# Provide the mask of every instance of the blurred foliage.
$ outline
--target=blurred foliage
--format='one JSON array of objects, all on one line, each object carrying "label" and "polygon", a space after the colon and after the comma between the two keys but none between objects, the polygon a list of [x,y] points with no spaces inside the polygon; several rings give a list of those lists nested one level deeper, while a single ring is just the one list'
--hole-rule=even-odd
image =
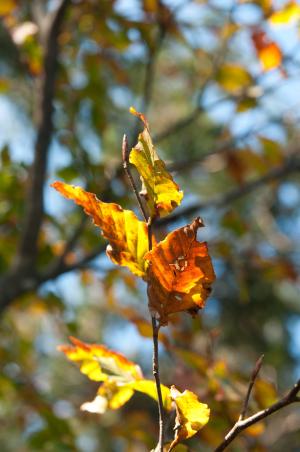
[{"label": "blurred foliage", "polygon": [[[211,420],[201,432],[186,443],[190,451],[212,451],[238,418],[253,365],[260,354],[265,353],[265,361],[250,404],[250,412],[265,407],[294,382],[299,369],[299,234],[300,221],[299,158],[299,4],[291,1],[261,1],[73,0],[68,6],[59,39],[60,50],[54,102],[54,128],[45,190],[46,210],[39,240],[39,270],[42,275],[61,255],[69,238],[75,236],[74,245],[63,257],[63,262],[76,270],[54,275],[52,280],[39,280],[37,291],[26,291],[2,313],[0,341],[0,449],[6,452],[62,451],[141,452],[152,449],[157,435],[157,406],[143,394],[137,394],[120,410],[98,415],[78,411],[81,404],[94,396],[97,387],[85,379],[55,348],[71,335],[93,343],[105,343],[141,365],[145,377],[151,378],[151,345],[145,287],[124,269],[120,270],[108,264],[103,251],[94,259],[84,262],[84,257],[102,245],[97,229],[82,218],[82,212],[51,192],[48,185],[56,179],[81,185],[100,196],[104,202],[114,201],[126,208],[136,208],[127,180],[120,167],[122,135],[126,132],[133,145],[140,125],[128,112],[130,104],[147,114],[159,153],[176,174],[176,179],[185,193],[185,200],[175,212],[184,212],[171,224],[163,223],[155,230],[159,240],[171,226],[181,227],[194,219],[187,208],[196,202],[207,227],[199,236],[208,242],[217,277],[213,293],[201,315],[196,319],[173,317],[171,325],[161,333],[162,383],[195,392],[211,409]],[[3,274],[10,269],[16,251],[25,211],[24,194],[30,181],[29,171],[37,122],[38,86],[43,73],[44,39],[47,18],[57,6],[57,1],[5,0],[0,3],[0,111],[2,120],[0,168],[0,270]],[[234,441],[229,451],[296,451],[299,446],[299,408],[292,407],[253,427]],[[265,177],[279,168],[286,168],[279,177]]]}]

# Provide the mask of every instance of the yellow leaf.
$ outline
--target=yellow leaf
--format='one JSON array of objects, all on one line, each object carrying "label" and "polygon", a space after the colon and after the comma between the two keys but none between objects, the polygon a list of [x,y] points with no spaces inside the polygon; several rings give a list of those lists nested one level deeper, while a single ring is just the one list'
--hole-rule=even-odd
[{"label": "yellow leaf", "polygon": [[[157,395],[156,384],[151,380],[138,380],[136,381],[131,383],[127,386],[137,391],[138,391],[143,393],[147,395],[156,400],[157,400]],[[171,411],[171,402],[170,389],[167,387],[161,384],[161,388],[163,403],[164,408],[169,411],[170,409]]]},{"label": "yellow leaf", "polygon": [[193,223],[172,232],[149,252],[145,254],[145,259],[149,261],[149,265],[147,271],[147,276],[149,283],[148,291],[149,297],[149,306],[154,315],[158,314],[161,325],[168,324],[168,316],[173,313],[184,311],[189,311],[193,316],[199,309],[204,307],[205,302],[210,292],[211,285],[215,278],[214,271],[208,251],[206,243],[197,241],[197,231],[200,226],[203,226],[202,220],[198,217]]},{"label": "yellow leaf", "polygon": [[[107,348],[103,345],[85,343],[71,336],[71,340],[74,345],[67,345],[59,346],[59,350],[65,353],[69,360],[80,363],[80,371],[94,381],[99,381],[103,383],[99,388],[95,399],[82,405],[81,409],[89,412],[102,414],[108,409],[117,409],[124,405],[132,396],[136,391],[146,394],[157,401],[156,385],[153,381],[144,379],[140,367],[120,354]],[[169,388],[161,384],[161,389],[164,408],[170,411],[172,402]]]},{"label": "yellow leaf", "polygon": [[97,381],[103,381],[110,379],[117,381],[129,382],[138,379],[142,379],[142,373],[140,367],[133,362],[128,360],[121,354],[109,349],[103,345],[93,344],[87,344],[71,336],[70,339],[74,345],[65,345],[59,346],[59,350],[65,353],[68,358],[72,361],[81,363],[80,370],[92,380]]},{"label": "yellow leaf", "polygon": [[123,406],[132,396],[134,392],[131,388],[126,385],[122,386],[113,381],[106,381],[101,385],[95,398],[93,401],[82,404],[81,410],[87,411],[92,413],[96,413],[103,414],[107,409],[111,409],[116,410]]},{"label": "yellow leaf", "polygon": [[165,216],[172,212],[181,202],[183,196],[183,192],[178,190],[180,189],[167,170],[164,162],[158,157],[151,138],[147,121],[143,114],[139,113],[131,106],[130,112],[140,118],[144,125],[144,130],[139,135],[137,144],[131,151],[129,161],[135,166],[141,177],[142,185],[142,189],[141,193],[145,198],[150,214],[152,218]]},{"label": "yellow leaf", "polygon": [[275,12],[270,16],[269,20],[271,24],[278,25],[283,25],[288,24],[291,22],[296,21],[300,19],[300,5],[295,1],[290,1],[280,10]]},{"label": "yellow leaf", "polygon": [[246,429],[245,432],[245,434],[249,436],[256,437],[260,436],[265,430],[265,426],[263,422],[259,422],[255,424],[254,424]]},{"label": "yellow leaf", "polygon": [[236,64],[229,64],[227,63],[220,67],[216,75],[217,82],[221,85],[224,90],[232,94],[236,95],[241,94],[243,90],[251,85],[252,81],[252,77],[245,68],[240,65]]},{"label": "yellow leaf", "polygon": [[86,214],[93,218],[95,225],[101,228],[103,236],[109,240],[110,244],[107,248],[106,253],[113,263],[123,266],[127,266],[135,275],[142,277],[145,275],[145,262],[143,258],[148,249],[148,243],[147,226],[145,222],[139,220],[133,212],[128,210],[123,210],[118,204],[112,203],[105,203],[98,199],[95,194],[87,192],[80,187],[76,187],[57,181],[51,185],[65,197],[72,200],[77,204],[83,207]]},{"label": "yellow leaf", "polygon": [[186,390],[182,393],[173,386],[171,388],[171,397],[176,406],[176,412],[175,437],[169,448],[168,452],[169,452],[180,442],[191,437],[199,431],[208,422],[210,414],[210,410],[206,404],[201,403],[193,392]]}]

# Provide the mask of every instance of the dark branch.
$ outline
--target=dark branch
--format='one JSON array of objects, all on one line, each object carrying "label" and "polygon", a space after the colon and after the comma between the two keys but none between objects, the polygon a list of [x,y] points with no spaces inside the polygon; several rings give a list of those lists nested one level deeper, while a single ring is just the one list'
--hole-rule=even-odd
[{"label": "dark branch", "polygon": [[48,33],[45,46],[43,71],[39,80],[38,95],[37,118],[37,135],[34,153],[34,160],[30,171],[28,192],[27,192],[25,217],[16,262],[17,266],[33,266],[37,255],[37,244],[44,213],[44,206],[43,191],[46,174],[49,149],[53,130],[53,102],[58,61],[58,38],[62,22],[65,12],[69,0],[62,0],[53,18]]},{"label": "dark branch", "polygon": [[300,399],[297,395],[300,390],[300,381],[299,379],[290,391],[289,391],[287,395],[269,407],[263,410],[258,412],[251,416],[245,419],[239,419],[233,427],[227,434],[222,442],[213,452],[220,452],[226,449],[229,444],[243,431],[252,425],[268,417],[272,414],[289,405],[300,401]]},{"label": "dark branch", "polygon": [[245,398],[243,406],[239,420],[243,420],[245,418],[247,411],[251,394],[254,384],[261,368],[263,362],[264,356],[265,355],[261,355],[259,359],[257,361],[253,370],[250,381],[248,387],[247,393]]},{"label": "dark branch", "polygon": [[245,183],[241,186],[230,190],[221,195],[207,201],[203,202],[194,203],[183,209],[179,209],[176,213],[168,217],[161,219],[157,222],[158,226],[169,224],[183,217],[194,215],[201,210],[209,208],[222,208],[239,199],[242,197],[247,195],[268,183],[286,176],[289,174],[295,173],[300,171],[300,157],[295,154],[285,160],[285,162],[279,167],[274,168],[261,177]]}]

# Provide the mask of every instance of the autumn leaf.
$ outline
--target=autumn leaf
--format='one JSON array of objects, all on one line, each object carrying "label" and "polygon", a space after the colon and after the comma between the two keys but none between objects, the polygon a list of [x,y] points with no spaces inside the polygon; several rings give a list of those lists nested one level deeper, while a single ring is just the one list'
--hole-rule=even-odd
[{"label": "autumn leaf", "polygon": [[[120,353],[110,350],[106,346],[97,344],[87,344],[73,337],[69,337],[73,345],[62,345],[57,348],[65,353],[68,358],[80,365],[80,371],[93,381],[103,382],[98,390],[96,397],[90,402],[85,402],[80,409],[95,413],[103,413],[108,409],[117,409],[124,405],[132,396],[135,391],[145,394],[156,400],[157,400],[156,384],[151,380],[145,379],[139,366],[125,357]],[[170,395],[170,389],[162,384],[161,389],[164,408],[170,411],[172,402]]]},{"label": "autumn leaf", "polygon": [[252,35],[252,40],[254,44],[257,54],[261,64],[264,71],[268,71],[280,67],[282,62],[282,53],[280,49],[277,44],[273,41],[269,40],[265,32],[261,30],[255,30]]},{"label": "autumn leaf", "polygon": [[297,2],[292,0],[293,1],[288,2],[282,9],[273,13],[269,18],[270,23],[274,25],[284,25],[296,21],[300,19],[300,6]]},{"label": "autumn leaf", "polygon": [[143,258],[148,249],[148,245],[147,226],[145,222],[139,220],[133,212],[129,210],[124,210],[118,204],[112,203],[105,203],[98,199],[95,194],[86,191],[80,187],[77,187],[57,181],[51,185],[66,198],[71,199],[77,204],[83,207],[86,214],[92,217],[96,226],[100,227],[103,235],[110,243],[107,247],[106,253],[113,263],[123,266],[127,266],[134,274],[141,277],[145,276],[145,262]]},{"label": "autumn leaf", "polygon": [[183,193],[175,182],[167,170],[164,162],[158,157],[151,138],[147,121],[144,115],[138,112],[131,106],[130,112],[139,118],[144,123],[144,130],[139,134],[138,141],[135,147],[131,150],[129,160],[136,168],[140,175],[142,183],[141,195],[145,198],[149,211],[149,213],[152,218],[165,216],[169,214],[180,204],[183,197]]},{"label": "autumn leaf", "polygon": [[149,302],[150,309],[154,314],[159,316],[160,324],[167,324],[169,314],[184,311],[188,311],[194,315],[199,309],[204,307],[205,302],[210,293],[210,288],[215,276],[212,264],[206,243],[197,241],[197,231],[199,227],[204,226],[201,219],[197,218],[191,224],[171,232],[168,236],[145,255],[145,259],[149,261],[149,266],[147,271]]},{"label": "autumn leaf", "polygon": [[210,414],[210,410],[206,404],[201,403],[193,392],[186,390],[182,393],[177,390],[175,386],[171,386],[171,397],[176,406],[176,414],[175,437],[168,450],[169,452],[180,442],[191,437],[198,432],[201,428],[207,424]]},{"label": "autumn leaf", "polygon": [[112,376],[116,376],[118,380],[131,381],[142,378],[142,373],[140,367],[127,359],[121,354],[110,350],[103,345],[85,343],[73,337],[69,337],[73,345],[62,345],[58,347],[59,350],[65,353],[70,360],[81,363],[80,371],[94,381],[104,381],[108,379],[108,371]]}]

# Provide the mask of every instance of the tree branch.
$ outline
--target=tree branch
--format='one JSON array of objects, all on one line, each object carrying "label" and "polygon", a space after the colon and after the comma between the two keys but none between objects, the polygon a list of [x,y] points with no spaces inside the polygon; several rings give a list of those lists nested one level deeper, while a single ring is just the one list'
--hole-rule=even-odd
[{"label": "tree branch", "polygon": [[53,103],[55,84],[58,62],[58,38],[62,22],[69,0],[63,0],[55,13],[46,38],[43,71],[39,80],[37,116],[38,128],[34,154],[34,158],[29,177],[29,184],[26,201],[26,206],[25,217],[18,252],[16,258],[16,265],[28,268],[34,265],[37,254],[37,244],[44,213],[44,206],[43,191],[46,174],[49,149],[53,130]]},{"label": "tree branch", "polygon": [[245,419],[239,419],[230,431],[226,434],[225,438],[213,452],[220,452],[226,449],[229,444],[243,431],[252,425],[266,418],[277,411],[293,403],[300,402],[300,397],[296,396],[300,390],[300,378],[290,391],[281,399],[269,407],[263,410],[258,412],[251,416]]},{"label": "tree branch", "polygon": [[284,163],[279,167],[273,168],[263,176],[245,183],[241,186],[230,190],[221,195],[204,202],[200,202],[194,203],[182,209],[180,209],[174,214],[161,219],[157,222],[157,226],[169,224],[183,217],[193,215],[200,210],[211,208],[222,208],[257,189],[268,183],[286,176],[289,174],[295,173],[300,171],[300,156],[295,154],[286,159]]},{"label": "tree branch", "polygon": [[265,355],[261,355],[259,359],[257,361],[253,370],[250,381],[248,387],[247,393],[245,398],[243,406],[239,420],[243,420],[245,418],[247,411],[249,403],[251,393],[255,382],[261,368],[263,362],[264,356]]}]

